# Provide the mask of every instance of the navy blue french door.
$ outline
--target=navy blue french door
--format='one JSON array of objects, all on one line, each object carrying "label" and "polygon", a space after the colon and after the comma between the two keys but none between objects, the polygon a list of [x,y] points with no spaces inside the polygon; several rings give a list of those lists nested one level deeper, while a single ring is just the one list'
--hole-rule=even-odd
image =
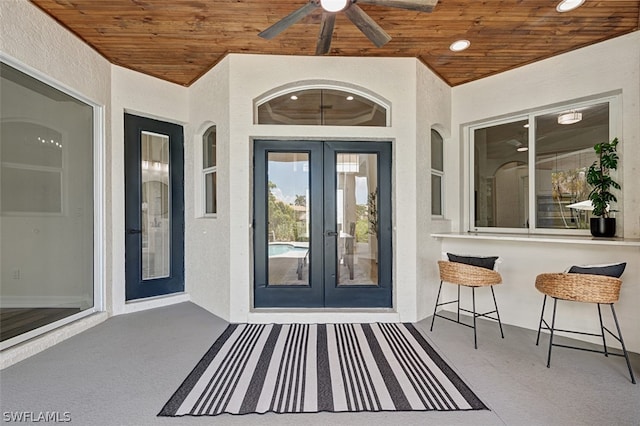
[{"label": "navy blue french door", "polygon": [[125,114],[125,251],[126,301],[175,293],[184,291],[184,193],[183,170],[183,128],[178,125],[137,116]]},{"label": "navy blue french door", "polygon": [[254,307],[392,307],[391,186],[391,145],[387,142],[366,142],[274,141],[260,140],[254,142]]}]

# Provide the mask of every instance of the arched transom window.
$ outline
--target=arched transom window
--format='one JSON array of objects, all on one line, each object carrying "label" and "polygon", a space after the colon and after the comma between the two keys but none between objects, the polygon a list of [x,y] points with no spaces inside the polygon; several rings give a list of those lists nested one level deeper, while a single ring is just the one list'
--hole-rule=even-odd
[{"label": "arched transom window", "polygon": [[389,125],[388,114],[388,107],[359,93],[332,88],[305,88],[290,91],[286,93],[267,98],[257,103],[256,118],[256,124],[305,125],[352,126],[364,126],[385,127]]}]

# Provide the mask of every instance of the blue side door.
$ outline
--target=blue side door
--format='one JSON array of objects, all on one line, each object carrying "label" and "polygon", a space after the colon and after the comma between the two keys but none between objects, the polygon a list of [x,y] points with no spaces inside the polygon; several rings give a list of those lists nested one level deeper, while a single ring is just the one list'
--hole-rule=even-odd
[{"label": "blue side door", "polygon": [[184,292],[184,229],[183,128],[178,125],[129,114],[125,114],[125,253],[126,301],[175,293]]}]

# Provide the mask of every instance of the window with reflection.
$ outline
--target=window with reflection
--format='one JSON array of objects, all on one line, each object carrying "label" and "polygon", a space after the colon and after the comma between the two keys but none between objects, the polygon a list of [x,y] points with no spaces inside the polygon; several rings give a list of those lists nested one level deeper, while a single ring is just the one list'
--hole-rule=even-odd
[{"label": "window with reflection", "polygon": [[431,132],[431,207],[433,216],[443,216],[443,183],[444,177],[443,138],[436,130],[432,129]]},{"label": "window with reflection", "polygon": [[473,131],[474,165],[473,174],[474,178],[475,226],[480,227],[515,228],[527,228],[528,214],[528,131],[526,118],[476,129]]},{"label": "window with reflection", "polygon": [[379,198],[378,165],[380,156],[376,153],[348,152],[336,153],[336,192],[335,196],[336,202],[335,211],[338,234],[338,246],[336,254],[336,277],[338,286],[357,285],[380,285],[377,264],[380,231],[378,202]]},{"label": "window with reflection", "polygon": [[591,189],[586,181],[586,170],[597,159],[593,147],[598,143],[609,141],[615,137],[609,127],[612,120],[612,105],[617,98],[609,98],[591,102],[537,112],[470,128],[472,175],[471,225],[477,230],[484,228],[497,229],[588,230],[591,206],[588,196]]},{"label": "window with reflection", "polygon": [[93,312],[100,296],[94,297],[94,198],[94,121],[98,116],[96,108],[75,96],[40,80],[16,65],[2,62],[0,66],[0,257],[1,282],[0,293],[2,320],[0,324],[0,349],[14,345]]},{"label": "window with reflection", "polygon": [[202,170],[204,198],[204,215],[214,215],[217,211],[217,162],[216,139],[216,127],[212,126],[203,134],[203,161]]},{"label": "window with reflection", "polygon": [[20,120],[2,122],[2,170],[1,175],[2,195],[0,204],[3,213],[58,214],[63,214],[64,150],[62,134],[54,129],[47,126]]},{"label": "window with reflection", "polygon": [[315,88],[293,91],[268,100],[257,107],[257,124],[308,125],[353,126],[364,126],[387,127],[387,108],[359,94],[335,89],[319,89]]},{"label": "window with reflection", "polygon": [[309,246],[311,221],[310,176],[310,156],[308,152],[278,152],[267,153],[267,164],[268,198],[267,205],[268,227],[267,231],[268,251],[268,285],[291,285],[308,286],[310,282],[309,275],[309,265],[313,255]]},{"label": "window with reflection", "polygon": [[141,135],[141,210],[142,280],[149,280],[170,277],[171,250],[170,246],[171,236],[171,216],[170,165],[169,136],[143,131]]},{"label": "window with reflection", "polygon": [[[609,103],[605,102],[567,112],[560,114],[554,113],[546,114],[535,117],[536,150],[535,163],[537,227],[544,228],[573,229],[589,229],[589,213],[588,206],[574,206],[589,199],[590,188],[586,180],[587,169],[597,158],[593,148],[595,144],[609,140],[609,124],[610,110]],[[569,117],[567,124],[559,123],[559,117]]]}]

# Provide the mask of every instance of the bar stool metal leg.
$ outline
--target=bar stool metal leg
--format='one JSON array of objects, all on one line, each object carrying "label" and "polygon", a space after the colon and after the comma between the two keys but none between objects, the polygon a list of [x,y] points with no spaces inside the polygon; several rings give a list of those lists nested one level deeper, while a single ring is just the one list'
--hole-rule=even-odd
[{"label": "bar stool metal leg", "polygon": [[473,320],[474,340],[474,346],[476,350],[477,348],[477,342],[476,323],[477,314],[476,316],[475,292],[475,287],[472,287],[472,294],[473,314]]},{"label": "bar stool metal leg", "polygon": [[457,288],[457,322],[460,322],[460,285],[458,285]]},{"label": "bar stool metal leg", "polygon": [[550,330],[550,336],[548,354],[547,364],[547,368],[550,368],[550,361],[552,348],[553,344],[553,340],[555,325],[556,310],[557,304],[557,298],[554,298],[553,311],[552,318],[552,322]]},{"label": "bar stool metal leg", "polygon": [[493,286],[490,286],[493,298],[495,308],[496,312],[497,319],[499,324],[501,335],[501,336],[504,340],[504,335],[500,317],[498,309],[494,291]]},{"label": "bar stool metal leg", "polygon": [[432,322],[431,324],[430,331],[434,330],[433,329],[434,322],[435,318],[441,291],[443,282],[441,279],[436,301],[432,318]]},{"label": "bar stool metal leg", "polygon": [[539,343],[540,333],[543,322],[543,320],[545,308],[546,303],[547,295],[544,295],[543,303],[542,308],[539,325],[536,342],[536,347]]},{"label": "bar stool metal leg", "polygon": [[610,305],[614,320],[619,338],[623,351],[626,362],[630,375],[632,383],[636,385],[636,382],[631,366],[627,350],[623,340],[621,332],[613,304],[612,302]]},{"label": "bar stool metal leg", "polygon": [[604,326],[603,323],[601,310],[600,303],[597,303],[600,325],[601,333],[603,341],[603,349],[605,357],[608,357],[608,351],[606,342]]}]

